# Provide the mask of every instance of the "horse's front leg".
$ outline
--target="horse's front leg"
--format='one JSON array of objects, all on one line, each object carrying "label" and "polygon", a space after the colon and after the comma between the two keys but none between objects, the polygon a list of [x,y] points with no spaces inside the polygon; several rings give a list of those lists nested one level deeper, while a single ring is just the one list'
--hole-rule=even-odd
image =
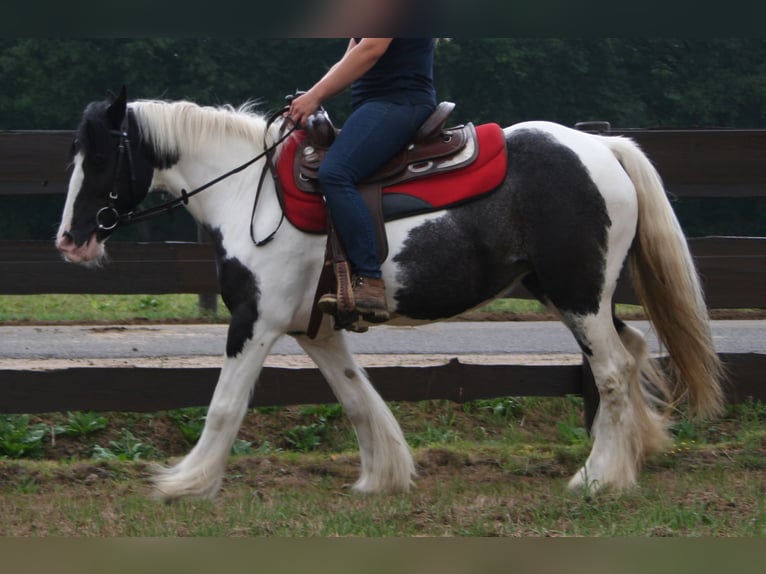
[{"label": "horse's front leg", "polygon": [[365,372],[357,363],[348,349],[343,332],[336,332],[328,336],[314,340],[304,336],[295,338],[320,369],[353,425],[360,446],[361,474],[353,489],[359,492],[370,493],[403,492],[410,488],[415,472],[415,465],[408,445],[398,423],[387,405],[369,381]]},{"label": "horse's front leg", "polygon": [[208,410],[203,431],[198,442],[185,458],[173,467],[160,469],[154,479],[155,490],[163,500],[171,500],[183,497],[213,498],[220,489],[228,456],[247,410],[254,385],[269,352],[281,333],[265,326],[260,322],[256,323],[251,338],[244,339],[237,328],[236,317],[229,329],[227,344],[227,355]]}]

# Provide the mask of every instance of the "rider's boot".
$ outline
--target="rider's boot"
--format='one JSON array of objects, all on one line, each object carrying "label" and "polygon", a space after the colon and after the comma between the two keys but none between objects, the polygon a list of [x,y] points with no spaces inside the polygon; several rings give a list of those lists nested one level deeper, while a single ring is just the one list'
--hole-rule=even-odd
[{"label": "rider's boot", "polygon": [[355,304],[355,308],[365,320],[374,323],[380,323],[389,320],[390,316],[387,307],[384,282],[382,278],[375,278],[360,276],[354,276],[352,283],[352,287]]}]

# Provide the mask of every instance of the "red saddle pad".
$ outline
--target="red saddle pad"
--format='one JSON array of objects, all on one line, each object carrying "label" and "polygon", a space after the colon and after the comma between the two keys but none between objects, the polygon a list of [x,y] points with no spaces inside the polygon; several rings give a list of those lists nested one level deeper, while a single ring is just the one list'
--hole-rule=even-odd
[{"label": "red saddle pad", "polygon": [[[473,163],[459,170],[437,174],[383,188],[384,200],[386,194],[404,194],[419,199],[417,213],[443,209],[460,204],[490,192],[498,187],[506,174],[506,149],[502,130],[498,124],[491,123],[476,126],[478,155]],[[277,171],[283,187],[285,216],[294,226],[306,232],[325,233],[326,216],[324,203],[320,195],[302,191],[295,185],[293,170],[294,157],[297,147],[305,136],[305,132],[299,130],[284,143],[277,165]],[[398,212],[396,218],[405,217],[406,213]]]}]

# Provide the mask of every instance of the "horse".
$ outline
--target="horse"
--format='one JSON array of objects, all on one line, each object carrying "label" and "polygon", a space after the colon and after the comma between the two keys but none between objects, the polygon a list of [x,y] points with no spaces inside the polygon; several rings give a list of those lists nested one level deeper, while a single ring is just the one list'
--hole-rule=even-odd
[{"label": "horse", "polygon": [[[496,299],[520,282],[552,311],[572,333],[592,371],[600,402],[591,428],[592,446],[588,457],[567,483],[570,488],[623,490],[636,484],[644,460],[668,445],[670,420],[682,402],[698,417],[713,417],[722,410],[724,370],[713,346],[702,288],[684,235],[655,167],[631,138],[592,134],[547,121],[526,121],[499,129],[507,159],[500,182],[488,193],[467,202],[386,222],[389,253],[383,269],[392,324],[412,325],[446,319]],[[128,220],[150,191],[165,191],[213,236],[221,296],[231,313],[222,365],[199,442],[177,463],[154,470],[153,492],[165,500],[215,497],[221,486],[230,449],[247,410],[251,394],[270,349],[283,334],[294,337],[320,370],[353,426],[359,444],[360,470],[353,491],[371,493],[408,492],[417,476],[415,461],[398,422],[348,348],[346,334],[325,314],[315,336],[306,334],[325,255],[326,236],[305,232],[284,219],[284,208],[264,153],[268,147],[278,153],[289,142],[283,136],[286,118],[269,119],[252,104],[208,106],[188,101],[128,100],[124,86],[120,93],[86,104],[73,145],[71,175],[55,246],[67,261],[92,266],[105,262],[105,243],[119,223]],[[634,288],[669,358],[662,370],[650,358],[643,334],[616,317],[611,298],[624,265],[629,265]],[[259,241],[257,236],[273,229],[271,241]]]}]

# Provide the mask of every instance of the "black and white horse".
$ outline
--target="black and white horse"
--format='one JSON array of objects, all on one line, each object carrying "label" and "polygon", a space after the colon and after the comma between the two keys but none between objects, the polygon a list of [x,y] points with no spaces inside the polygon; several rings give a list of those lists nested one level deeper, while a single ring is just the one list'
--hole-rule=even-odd
[{"label": "black and white horse", "polygon": [[[592,452],[570,481],[570,487],[628,487],[635,484],[643,458],[667,444],[667,410],[683,398],[700,415],[713,415],[722,408],[721,366],[713,348],[703,296],[687,245],[655,169],[630,139],[592,135],[547,122],[524,122],[501,130],[508,158],[504,177],[495,190],[471,202],[387,222],[389,256],[383,267],[393,324],[411,324],[443,319],[488,302],[521,281],[557,314],[573,334],[591,365],[601,402],[592,427]],[[264,361],[277,339],[286,334],[294,337],[323,373],[353,425],[360,446],[361,472],[354,490],[368,493],[408,491],[417,470],[398,423],[349,350],[343,330],[334,330],[331,317],[325,316],[316,338],[305,336],[327,241],[321,234],[305,233],[286,221],[269,243],[256,248],[251,230],[273,230],[283,217],[272,176],[266,177],[257,210],[251,219],[252,206],[265,161],[260,160],[186,200],[188,211],[215,237],[221,294],[232,315],[223,364],[200,440],[185,458],[155,476],[156,491],[164,498],[211,497],[219,490],[227,459]],[[249,108],[203,107],[190,102],[128,101],[123,93],[87,105],[77,134],[71,179],[56,245],[67,261],[89,264],[104,258],[104,243],[118,222],[134,211],[150,190],[163,190],[178,198],[259,155],[279,138],[279,126]],[[642,334],[613,316],[612,295],[625,261],[630,264],[634,285],[670,358],[669,374],[653,369]]]}]

